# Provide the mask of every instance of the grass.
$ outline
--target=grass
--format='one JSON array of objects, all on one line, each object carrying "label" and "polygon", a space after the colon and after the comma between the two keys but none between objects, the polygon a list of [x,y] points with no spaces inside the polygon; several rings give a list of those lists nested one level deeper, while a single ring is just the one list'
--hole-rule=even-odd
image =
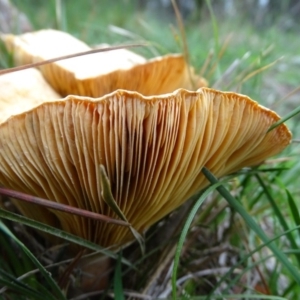
[{"label": "grass", "polygon": [[[109,251],[106,255],[115,257],[114,274],[104,295],[120,299],[127,297],[149,296],[150,298],[207,299],[235,298],[240,299],[296,299],[300,293],[300,254],[299,250],[300,236],[299,191],[298,177],[300,165],[298,158],[300,146],[293,142],[280,156],[269,161],[260,167],[241,171],[219,182],[209,172],[205,171],[212,184],[203,194],[196,196],[185,206],[149,230],[146,237],[146,253],[142,256],[137,245],[132,245],[117,256]],[[213,53],[204,74],[211,86],[226,90],[239,91],[267,106],[273,108],[281,115],[286,115],[294,109],[299,110],[299,92],[282,101],[285,96],[299,86],[299,77],[295,66],[298,56],[298,43],[297,28],[288,32],[281,31],[276,25],[259,30],[243,18],[230,19],[216,15],[214,24],[209,17],[185,22],[185,26],[191,62],[199,72],[208,58],[208,53]],[[57,18],[55,1],[40,2],[14,0],[15,4],[27,14],[36,29],[51,27],[64,29],[90,44],[95,45],[104,42],[116,44],[123,42],[150,41],[151,47],[137,50],[148,57],[165,53],[182,51],[182,42],[175,21],[163,22],[149,13],[136,12],[136,1],[101,1],[101,5],[94,1],[57,1],[61,12]],[[54,250],[29,228],[17,223],[37,227],[41,230],[60,236],[69,241],[78,242],[98,252],[102,249],[52,228],[48,228],[13,215],[7,216],[1,212],[0,235],[0,299],[42,299],[64,299],[67,286],[53,280],[62,277],[61,271],[65,265],[61,258],[64,250]],[[99,297],[100,292],[91,293],[77,290],[72,299]],[[288,121],[295,139],[299,139],[299,131],[297,127],[297,115]],[[165,233],[175,219],[181,220],[171,233]],[[13,211],[10,202],[4,199],[3,204]],[[71,277],[74,281],[78,280],[74,273]],[[6,66],[10,63],[7,57]]]}]

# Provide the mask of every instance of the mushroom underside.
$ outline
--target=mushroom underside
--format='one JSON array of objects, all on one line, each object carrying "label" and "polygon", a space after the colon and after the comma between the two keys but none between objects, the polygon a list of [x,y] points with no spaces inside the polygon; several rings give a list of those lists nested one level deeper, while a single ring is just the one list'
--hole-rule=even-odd
[{"label": "mushroom underside", "polygon": [[[119,218],[102,197],[102,189],[99,170],[99,166],[103,165],[109,178],[114,199],[128,220],[137,231],[142,232],[154,223],[178,207],[192,195],[207,186],[208,182],[202,174],[201,169],[205,166],[218,177],[231,173],[245,167],[259,164],[267,158],[280,152],[290,143],[291,135],[286,126],[282,125],[267,133],[268,128],[280,118],[275,113],[262,107],[247,97],[233,93],[225,93],[203,88],[194,93],[182,89],[170,94],[153,97],[145,97],[137,93],[120,90],[99,99],[70,96],[61,101],[47,102],[30,111],[13,117],[0,125],[0,181],[3,186],[29,194],[103,214],[115,218]],[[69,232],[90,240],[102,246],[123,245],[134,238],[128,228],[90,220],[84,218],[15,201],[18,208],[26,215],[39,221],[58,226]]]}]

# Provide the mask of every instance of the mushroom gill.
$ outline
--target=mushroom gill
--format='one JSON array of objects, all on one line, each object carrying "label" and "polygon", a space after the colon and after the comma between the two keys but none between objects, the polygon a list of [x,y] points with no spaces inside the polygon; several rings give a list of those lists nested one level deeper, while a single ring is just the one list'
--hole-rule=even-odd
[{"label": "mushroom gill", "polygon": [[[100,182],[99,166],[103,165],[109,178],[113,195],[122,212],[135,229],[141,232],[182,204],[193,194],[207,186],[208,182],[200,171],[205,165],[218,177],[234,172],[246,166],[257,165],[267,158],[280,152],[290,143],[291,134],[284,124],[267,133],[268,128],[280,118],[277,114],[259,105],[248,97],[234,93],[226,93],[206,88],[202,88],[195,92],[180,89],[170,94],[149,97],[145,97],[138,93],[120,90],[98,99],[75,96],[69,96],[62,100],[44,103],[31,110],[13,117],[0,125],[0,183],[6,187],[62,203],[86,209],[115,218],[118,218],[101,196],[102,188]],[[59,227],[103,246],[120,245],[134,239],[128,228],[89,220],[84,218],[15,201],[16,205],[27,216]]]}]

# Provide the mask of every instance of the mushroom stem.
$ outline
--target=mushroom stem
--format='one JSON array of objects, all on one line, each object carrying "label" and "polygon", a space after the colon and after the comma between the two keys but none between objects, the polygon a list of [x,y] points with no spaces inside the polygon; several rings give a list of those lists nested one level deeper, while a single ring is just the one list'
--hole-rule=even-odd
[{"label": "mushroom stem", "polygon": [[[80,278],[78,279],[78,283],[77,288],[84,292],[90,292],[98,290],[102,290],[106,289],[109,283],[109,279],[112,271],[112,259],[101,254],[97,254],[90,256],[81,258],[78,263],[76,267],[80,272]],[[72,294],[77,294],[78,291],[73,291]]]}]

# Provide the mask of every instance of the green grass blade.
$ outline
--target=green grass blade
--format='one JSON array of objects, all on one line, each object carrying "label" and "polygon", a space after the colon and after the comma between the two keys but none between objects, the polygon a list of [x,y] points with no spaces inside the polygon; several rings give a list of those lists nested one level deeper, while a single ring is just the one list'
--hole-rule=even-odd
[{"label": "green grass blade", "polygon": [[185,223],[178,241],[175,254],[174,261],[172,276],[172,297],[173,299],[177,299],[176,291],[176,287],[177,273],[180,259],[180,255],[183,247],[184,242],[188,233],[190,226],[198,210],[203,203],[207,196],[218,187],[222,185],[224,183],[221,181],[219,181],[208,188],[203,192],[200,195],[200,196],[191,210],[189,214]]},{"label": "green grass blade", "polygon": [[125,299],[124,296],[122,280],[122,276],[121,263],[122,254],[120,252],[116,264],[114,276],[114,299],[119,300],[123,300]]},{"label": "green grass blade", "polygon": [[219,51],[219,40],[218,25],[216,19],[211,2],[211,0],[206,0],[206,4],[208,8],[211,20],[213,27],[214,38],[215,46],[215,52],[218,53]]},{"label": "green grass blade", "polygon": [[[268,243],[269,239],[267,235],[263,231],[257,224],[254,220],[247,212],[243,207],[229,192],[224,186],[220,186],[216,188],[218,191],[231,206],[239,213],[246,223],[260,238],[264,243]],[[274,254],[277,258],[286,268],[290,273],[296,282],[300,285],[300,273],[288,259],[284,253],[278,249],[276,245],[271,242],[268,246],[269,248]],[[203,167],[202,172],[211,183],[214,184],[219,182],[215,176],[209,172],[209,170]]]},{"label": "green grass blade", "polygon": [[12,274],[16,275],[17,276],[23,273],[27,270],[24,266],[23,261],[24,261],[23,257],[19,257],[17,251],[12,251],[12,244],[5,234],[2,234],[2,232],[0,232],[0,242],[1,248],[0,265],[0,269],[8,271]]},{"label": "green grass blade", "polygon": [[[255,176],[263,189],[264,192],[273,209],[273,210],[281,225],[284,231],[285,231],[289,230],[289,226],[284,215],[282,214],[281,210],[276,203],[276,202],[271,194],[269,190],[263,181],[261,177],[257,174]],[[287,237],[289,241],[292,248],[297,249],[298,247],[297,243],[292,233],[291,232],[287,234]],[[296,255],[297,260],[298,262],[299,267],[300,265],[300,256],[298,255]]]},{"label": "green grass blade", "polygon": [[[300,216],[299,211],[294,199],[288,190],[286,190],[287,197],[289,204],[290,210],[294,220],[295,223],[298,227],[300,224]],[[299,230],[299,237],[300,235],[300,228]]]},{"label": "green grass blade", "polygon": [[3,41],[1,39],[0,41],[0,69],[3,68],[9,68],[13,66],[13,54],[9,51],[7,49]]},{"label": "green grass blade", "polygon": [[45,278],[52,290],[56,298],[57,299],[64,300],[66,299],[62,291],[52,277],[51,273],[47,271],[31,252],[18,238],[14,235],[4,223],[0,221],[0,230],[1,230],[8,236],[13,239],[16,244],[18,244],[23,251],[32,261],[38,268]]},{"label": "green grass blade", "polygon": [[290,285],[284,290],[283,295],[283,296],[287,296],[290,292],[292,292],[297,285],[295,282],[294,282],[290,283]]},{"label": "green grass blade", "polygon": [[[255,198],[250,200],[249,204],[249,208],[250,210],[258,203],[259,199],[263,196],[264,192],[262,189]],[[270,184],[275,182],[275,181],[280,175],[284,169],[280,169],[276,171],[273,173],[271,178],[268,178],[268,181]],[[254,173],[253,175],[260,174],[258,173]]]},{"label": "green grass blade", "polygon": [[[244,293],[246,294],[237,294],[231,295],[233,294],[214,295],[210,298],[211,300],[216,299],[224,300],[225,299],[239,299],[237,300],[246,299],[254,299],[265,300],[288,300],[288,299],[283,297],[270,295],[256,294],[258,295],[252,294],[248,294]],[[188,299],[193,300],[203,300],[207,299],[206,296],[200,296],[198,297],[191,297]],[[183,298],[178,298],[181,299]]]},{"label": "green grass blade", "polygon": [[[28,218],[5,210],[0,209],[0,218],[7,219],[16,222],[21,223],[27,226],[34,228],[43,232],[48,233],[61,238],[65,240],[87,248],[92,250],[97,251],[105,255],[114,259],[117,259],[117,255],[111,251],[108,250],[96,244],[89,241],[83,239],[74,235],[53,227]],[[137,269],[127,260],[122,257],[122,263],[123,263],[134,269]]]},{"label": "green grass blade", "polygon": [[67,23],[66,12],[65,1],[63,0],[56,0],[55,3],[56,21],[57,29],[63,31],[67,32]]},{"label": "green grass blade", "polygon": [[215,284],[212,290],[209,295],[209,297],[210,297],[214,296],[212,294],[223,284],[221,283],[225,282],[228,278],[230,283],[227,289],[228,289],[235,285],[236,284],[239,277],[235,279],[230,279],[233,274],[234,270],[238,268],[240,266],[244,265],[248,259],[252,257],[255,253],[259,251],[263,248],[267,246],[271,243],[279,239],[287,234],[296,230],[300,229],[300,226],[294,228],[279,234],[272,238],[266,243],[264,243],[260,245],[245,255],[236,263],[232,266],[231,267],[229,271]]},{"label": "green grass blade", "polygon": [[288,120],[300,113],[300,106],[296,108],[289,113],[284,117],[280,119],[280,120],[276,122],[272,125],[270,127],[267,132],[269,132],[277,127]]},{"label": "green grass blade", "polygon": [[4,293],[8,289],[14,292],[17,292],[23,295],[25,295],[31,299],[41,299],[41,298],[45,299],[49,299],[50,298],[45,296],[48,294],[42,294],[29,286],[20,281],[9,273],[5,272],[5,271],[0,269],[0,285],[4,285],[4,288],[0,289],[0,295]]}]

